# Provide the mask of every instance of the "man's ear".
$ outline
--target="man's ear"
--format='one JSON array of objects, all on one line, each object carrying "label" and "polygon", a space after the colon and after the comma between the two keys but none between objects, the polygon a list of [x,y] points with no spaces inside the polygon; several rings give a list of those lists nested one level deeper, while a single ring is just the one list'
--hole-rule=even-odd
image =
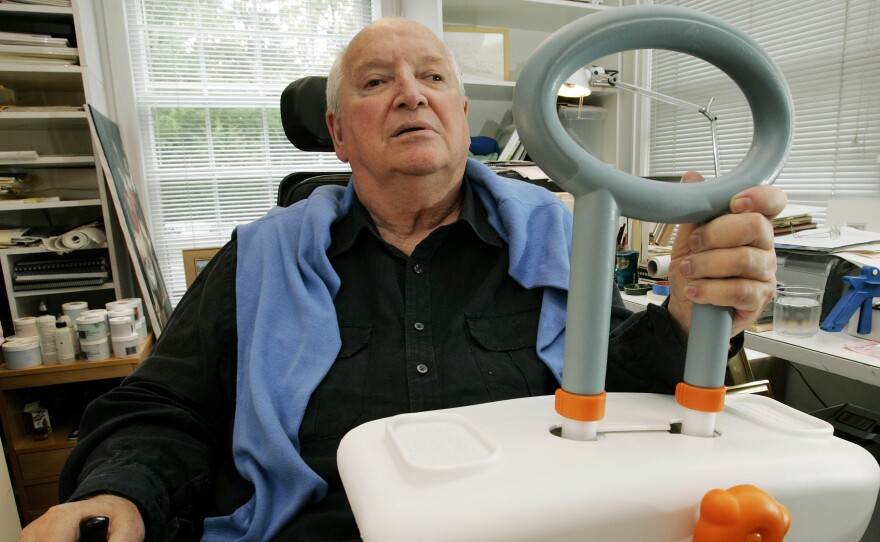
[{"label": "man's ear", "polygon": [[347,155],[342,134],[341,122],[338,116],[335,115],[328,110],[325,114],[325,118],[327,126],[334,144],[334,149],[336,154],[340,161],[348,163]]}]

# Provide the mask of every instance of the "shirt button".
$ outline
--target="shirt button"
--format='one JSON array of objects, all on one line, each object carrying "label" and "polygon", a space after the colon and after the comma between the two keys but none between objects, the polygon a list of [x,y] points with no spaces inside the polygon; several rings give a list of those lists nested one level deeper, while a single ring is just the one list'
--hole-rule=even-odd
[{"label": "shirt button", "polygon": [[413,269],[414,273],[419,274],[420,274],[423,272],[423,268],[421,265],[417,264],[416,263],[413,267]]},{"label": "shirt button", "polygon": [[428,372],[428,368],[427,365],[423,364],[418,364],[416,368],[419,373],[424,374]]},{"label": "shirt button", "polygon": [[421,322],[417,322],[413,324],[414,329],[418,331],[421,331],[425,329],[425,325]]}]

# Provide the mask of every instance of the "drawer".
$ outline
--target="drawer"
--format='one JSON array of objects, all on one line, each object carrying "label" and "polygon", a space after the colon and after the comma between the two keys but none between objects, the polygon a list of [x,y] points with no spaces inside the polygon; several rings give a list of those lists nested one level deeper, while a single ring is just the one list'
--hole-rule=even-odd
[{"label": "drawer", "polygon": [[47,509],[59,503],[58,492],[58,482],[50,482],[48,483],[24,486],[26,501],[28,510],[34,511]]},{"label": "drawer", "polygon": [[65,448],[54,450],[22,454],[18,455],[21,475],[23,480],[30,480],[48,477],[59,476],[63,465],[71,451],[71,448]]}]

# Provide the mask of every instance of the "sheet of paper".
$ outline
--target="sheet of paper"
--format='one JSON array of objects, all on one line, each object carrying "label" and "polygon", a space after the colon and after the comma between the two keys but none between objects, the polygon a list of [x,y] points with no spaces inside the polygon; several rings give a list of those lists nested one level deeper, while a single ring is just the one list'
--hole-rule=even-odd
[{"label": "sheet of paper", "polygon": [[848,227],[838,228],[819,228],[812,230],[807,230],[793,234],[774,237],[776,248],[803,249],[826,252],[836,252],[846,247],[880,242],[880,232],[870,232]]}]

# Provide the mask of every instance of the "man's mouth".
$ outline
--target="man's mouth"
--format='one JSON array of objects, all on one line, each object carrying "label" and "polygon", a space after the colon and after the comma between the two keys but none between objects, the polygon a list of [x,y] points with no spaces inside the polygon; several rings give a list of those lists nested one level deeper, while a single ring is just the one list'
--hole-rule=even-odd
[{"label": "man's mouth", "polygon": [[424,124],[420,124],[403,125],[395,131],[394,135],[395,137],[409,133],[421,131],[425,131],[427,128]]}]

